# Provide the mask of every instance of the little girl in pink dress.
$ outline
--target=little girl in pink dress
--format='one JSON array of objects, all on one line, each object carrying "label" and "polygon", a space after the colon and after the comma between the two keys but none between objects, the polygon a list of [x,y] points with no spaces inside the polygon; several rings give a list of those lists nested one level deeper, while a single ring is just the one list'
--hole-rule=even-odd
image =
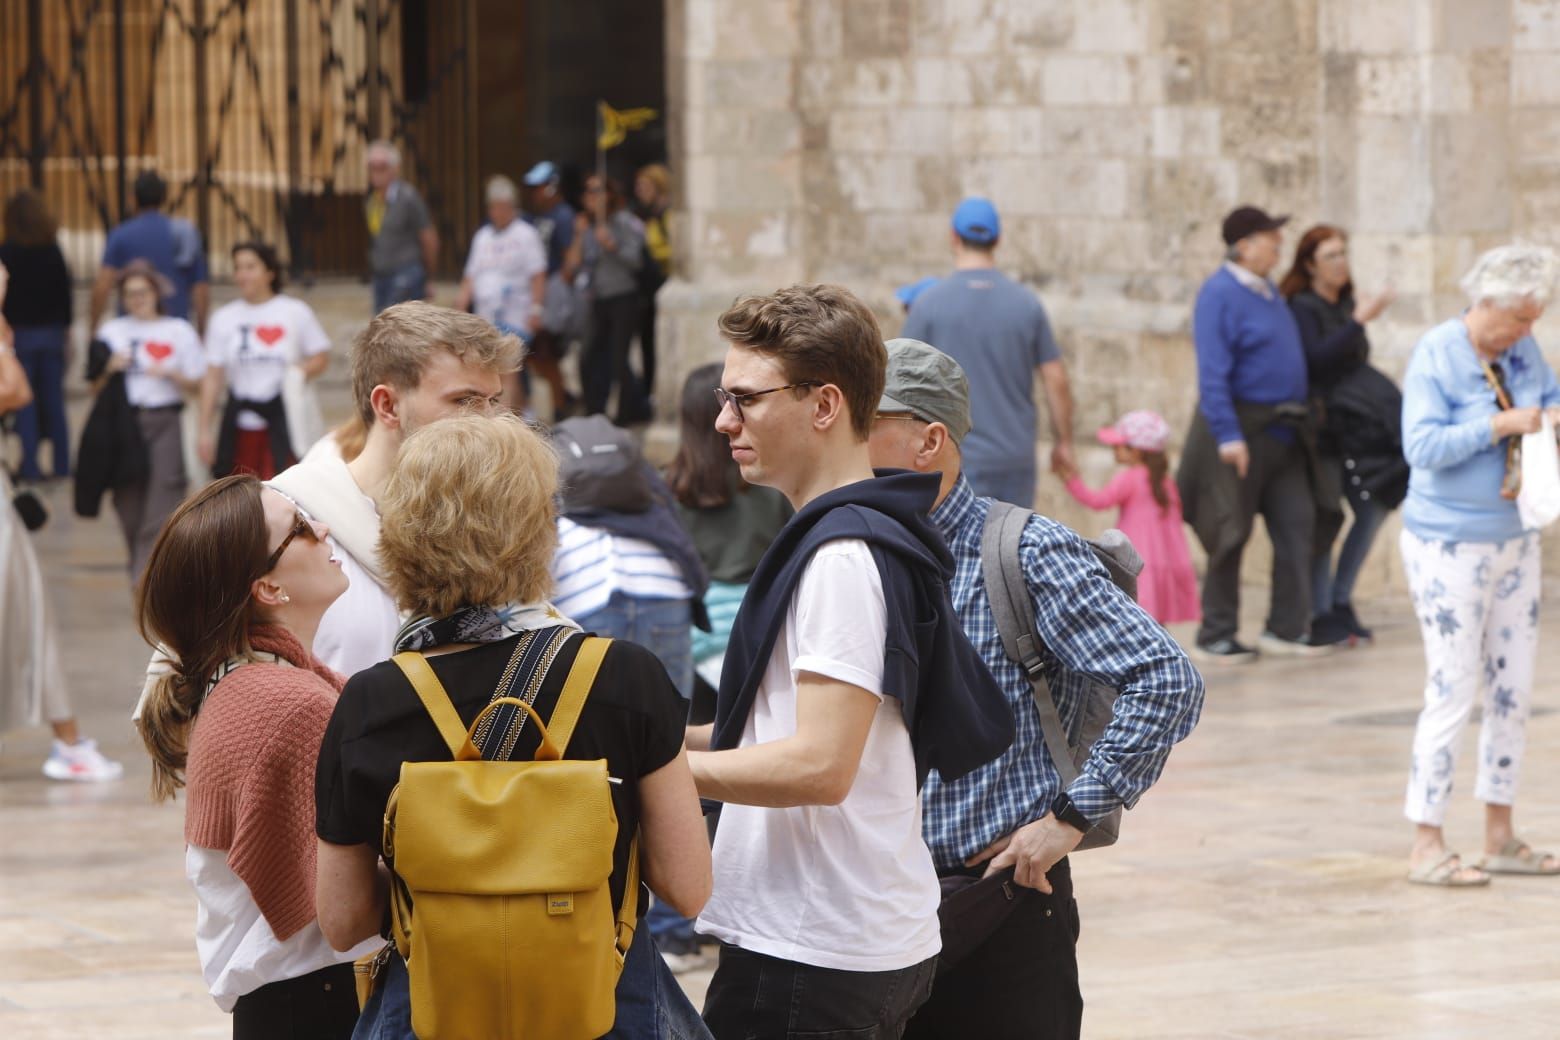
[{"label": "little girl in pink dress", "polygon": [[1119,506],[1118,528],[1126,534],[1145,562],[1138,582],[1138,600],[1145,610],[1162,624],[1201,619],[1198,588],[1184,534],[1181,504],[1175,482],[1169,476],[1165,451],[1170,431],[1167,422],[1155,412],[1142,410],[1128,413],[1115,424],[1099,431],[1098,440],[1115,448],[1116,459],[1123,467],[1102,490],[1092,490],[1075,473],[1066,483],[1067,490],[1080,503],[1097,511]]}]

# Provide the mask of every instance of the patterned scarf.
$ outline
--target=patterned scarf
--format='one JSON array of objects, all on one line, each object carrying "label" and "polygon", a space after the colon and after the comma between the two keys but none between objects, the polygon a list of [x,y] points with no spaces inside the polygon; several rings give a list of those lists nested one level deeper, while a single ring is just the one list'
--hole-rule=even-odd
[{"label": "patterned scarf", "polygon": [[487,643],[498,642],[524,632],[562,626],[579,632],[579,627],[548,602],[527,604],[511,604],[502,607],[480,606],[462,608],[442,619],[423,616],[412,618],[398,631],[394,645],[395,652],[424,651],[443,645],[462,643]]}]

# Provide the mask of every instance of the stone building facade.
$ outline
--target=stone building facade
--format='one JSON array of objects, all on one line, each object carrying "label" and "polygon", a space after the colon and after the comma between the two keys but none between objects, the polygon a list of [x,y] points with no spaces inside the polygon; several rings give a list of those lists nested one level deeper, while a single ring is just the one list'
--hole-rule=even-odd
[{"label": "stone building facade", "polygon": [[[1355,280],[1366,290],[1392,281],[1400,299],[1370,330],[1379,365],[1398,376],[1419,333],[1461,309],[1456,282],[1480,250],[1514,239],[1560,244],[1560,4],[1550,0],[668,0],[667,60],[672,160],[681,172],[677,278],[662,291],[663,338],[678,355],[656,388],[663,407],[674,407],[676,383],[690,366],[722,355],[712,319],[736,294],[801,281],[841,281],[872,301],[891,336],[901,321],[892,288],[949,267],[948,216],[962,195],[988,194],[1005,219],[999,264],[1036,288],[1050,311],[1073,379],[1080,449],[1098,427],[1130,407],[1155,407],[1181,432],[1195,407],[1195,369],[1188,331],[1195,289],[1222,258],[1217,226],[1226,211],[1247,201],[1293,217],[1288,246],[1308,224],[1321,220],[1350,229]],[[1383,532],[1361,593],[1396,582],[1395,528]],[[1048,478],[1038,506],[1090,531],[1107,521],[1082,514]],[[1090,476],[1103,480],[1110,460],[1102,451],[1080,453]],[[1560,323],[1547,322],[1538,335],[1560,349]],[[1249,563],[1254,577],[1265,567],[1259,548]]]}]

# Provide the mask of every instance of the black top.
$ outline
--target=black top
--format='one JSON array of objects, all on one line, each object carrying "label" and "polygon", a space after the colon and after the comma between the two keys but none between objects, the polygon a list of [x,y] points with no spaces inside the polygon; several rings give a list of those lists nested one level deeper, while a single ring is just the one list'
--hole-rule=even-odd
[{"label": "black top", "polygon": [[733,478],[731,499],[724,506],[704,509],[691,509],[680,503],[676,504],[677,515],[689,534],[711,578],[716,581],[739,584],[747,583],[769,546],[792,515],[791,507],[783,495],[772,488],[755,486],[742,487],[740,478]]},{"label": "black top", "polygon": [[1306,356],[1309,380],[1314,391],[1324,394],[1331,390],[1341,379],[1368,361],[1370,349],[1364,326],[1353,319],[1355,303],[1351,293],[1343,293],[1336,302],[1329,302],[1308,288],[1296,294],[1289,302],[1297,324]]},{"label": "black top", "polygon": [[62,253],[57,244],[52,242],[36,246],[24,246],[8,242],[0,245],[0,262],[7,268],[10,278],[9,289],[2,311],[6,320],[12,327],[67,326],[71,324],[72,299],[70,274]]},{"label": "black top", "polygon": [[[449,761],[448,748],[409,681],[394,663],[386,660],[352,676],[343,690],[323,738],[316,774],[316,834],[333,844],[381,847],[385,807],[405,761]],[[629,844],[640,823],[637,780],[674,760],[683,746],[686,706],[657,658],[642,646],[616,640],[607,652],[564,757],[573,760],[607,759],[609,775],[624,782],[610,786],[619,828],[614,852],[611,888],[614,907],[621,902]],[[427,659],[467,727],[493,696],[519,637]],[[533,704],[543,718],[549,718],[583,639],[577,635],[564,644],[548,671]],[[521,731],[510,760],[531,760],[538,746],[537,728],[529,723]],[[525,690],[524,676],[515,689]]]}]

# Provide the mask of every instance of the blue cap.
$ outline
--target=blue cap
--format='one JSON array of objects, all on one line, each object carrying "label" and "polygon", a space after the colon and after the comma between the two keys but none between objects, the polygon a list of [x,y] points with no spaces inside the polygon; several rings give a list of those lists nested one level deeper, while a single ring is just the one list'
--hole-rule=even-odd
[{"label": "blue cap", "polygon": [[547,161],[542,161],[534,165],[523,177],[523,182],[526,186],[537,187],[545,185],[557,179],[558,174],[554,163]]},{"label": "blue cap", "polygon": [[995,242],[1001,235],[1000,220],[995,206],[986,198],[973,196],[963,200],[953,212],[952,225],[956,233],[965,240],[982,245]]},{"label": "blue cap", "polygon": [[938,276],[929,276],[915,282],[901,286],[895,292],[896,297],[905,308],[910,308],[918,296],[928,288],[942,279]]}]

